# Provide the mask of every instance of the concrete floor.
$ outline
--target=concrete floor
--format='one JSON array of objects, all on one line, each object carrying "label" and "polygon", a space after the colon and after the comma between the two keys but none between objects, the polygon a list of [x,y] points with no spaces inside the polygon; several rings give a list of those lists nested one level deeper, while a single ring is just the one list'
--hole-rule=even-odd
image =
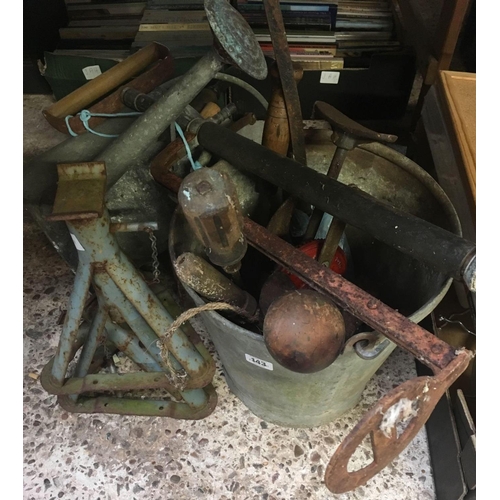
[{"label": "concrete floor", "polygon": [[[147,499],[182,500],[202,498],[207,500],[242,499],[294,499],[432,500],[435,496],[425,429],[421,431],[407,449],[390,465],[364,486],[346,494],[332,495],[323,483],[324,471],[333,452],[363,414],[380,397],[401,382],[415,376],[414,359],[401,349],[396,350],[368,384],[359,405],[332,424],[312,429],[288,429],[264,422],[252,414],[228,389],[220,363],[213,383],[220,399],[215,411],[203,421],[189,421],[155,418],[71,414],[59,407],[55,397],[48,395],[41,387],[37,376],[54,353],[61,330],[57,323],[71,290],[73,275],[29,216],[25,213],[24,226],[24,494],[25,500],[67,498],[76,500]],[[51,101],[45,96],[24,96],[24,142],[26,158],[34,156],[58,143],[66,137],[48,127],[40,112]],[[209,347],[210,341],[201,329],[205,342]]]}]

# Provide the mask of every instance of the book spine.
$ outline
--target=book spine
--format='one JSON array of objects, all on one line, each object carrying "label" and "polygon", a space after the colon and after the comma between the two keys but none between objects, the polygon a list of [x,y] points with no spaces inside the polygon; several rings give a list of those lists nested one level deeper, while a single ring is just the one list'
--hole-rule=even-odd
[{"label": "book spine", "polygon": [[334,60],[328,61],[306,60],[296,60],[292,57],[292,61],[299,63],[303,70],[308,71],[314,71],[312,70],[320,71],[339,70],[344,68],[344,58],[337,58]]},{"label": "book spine", "polygon": [[152,10],[146,10],[142,18],[142,23],[147,24],[188,23],[196,23],[207,22],[207,16],[205,11],[194,10],[190,11],[170,11],[160,10],[156,11]]},{"label": "book spine", "polygon": [[147,41],[151,42],[156,41],[167,45],[176,43],[184,45],[195,46],[204,46],[211,45],[213,38],[211,32],[199,32],[195,31],[175,32],[146,32],[137,32],[135,39],[136,42]]},{"label": "book spine", "polygon": [[170,23],[168,24],[140,24],[138,32],[173,32],[196,31],[204,32],[206,31],[210,32],[210,25],[207,23],[197,23],[183,24]]}]

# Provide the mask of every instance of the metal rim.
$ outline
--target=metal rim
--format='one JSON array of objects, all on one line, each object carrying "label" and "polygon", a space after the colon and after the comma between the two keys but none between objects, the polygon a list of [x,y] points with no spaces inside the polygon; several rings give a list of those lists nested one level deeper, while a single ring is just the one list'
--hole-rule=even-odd
[{"label": "metal rim", "polygon": [[252,30],[248,24],[237,10],[231,6],[227,0],[205,0],[204,7],[210,25],[215,37],[225,52],[234,63],[252,77],[261,80],[266,79],[268,71],[266,62],[264,56]]}]

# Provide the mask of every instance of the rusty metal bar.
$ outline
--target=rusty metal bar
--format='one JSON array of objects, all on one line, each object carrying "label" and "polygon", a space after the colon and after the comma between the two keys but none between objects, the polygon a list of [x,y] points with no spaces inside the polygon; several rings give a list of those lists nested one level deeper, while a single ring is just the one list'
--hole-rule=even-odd
[{"label": "rusty metal bar", "polygon": [[[99,303],[98,308],[91,325],[88,336],[82,348],[73,377],[84,377],[88,372],[99,344],[99,341],[104,332],[105,325],[108,318],[108,311]],[[74,393],[69,392],[71,398],[76,401],[78,396]]]},{"label": "rusty metal bar", "polygon": [[165,372],[165,368],[152,357],[150,353],[141,346],[145,344],[142,344],[138,337],[132,331],[126,330],[110,320],[107,321],[106,326],[107,337],[116,347],[120,351],[133,361],[138,367],[147,372]]},{"label": "rusty metal bar", "polygon": [[58,402],[65,411],[80,413],[101,413],[127,415],[167,417],[180,419],[195,420],[204,418],[211,414],[215,408],[217,403],[217,395],[212,385],[208,385],[204,389],[200,389],[204,394],[205,401],[202,407],[192,408],[186,404],[171,401],[161,400],[122,398],[100,396],[95,398],[87,397],[80,397],[76,403],[66,396],[62,396],[58,397]]},{"label": "rusty metal bar", "polygon": [[[390,391],[367,412],[340,445],[330,460],[325,473],[325,484],[330,491],[337,494],[350,491],[364,484],[396,458],[404,450],[426,422],[438,402],[447,390],[466,369],[472,357],[471,351],[461,350],[445,369],[434,376],[423,376],[408,380]],[[348,471],[348,464],[351,457],[367,435],[371,437],[374,460],[365,467],[352,472]],[[413,416],[399,436],[397,424],[405,421],[404,407]]]},{"label": "rusty metal bar", "polygon": [[[271,233],[263,227],[248,218],[244,218],[243,231],[248,243],[272,260],[289,270],[314,289],[328,295],[337,304],[412,354],[420,361],[435,371],[443,370],[456,356],[455,349],[355,285],[323,266],[280,238]],[[176,192],[178,187],[176,182],[164,186]]]},{"label": "rusty metal bar", "polygon": [[435,371],[443,369],[456,357],[455,349],[380,301],[334,272],[326,268],[316,261],[308,257],[299,250],[269,232],[264,228],[247,218],[244,221],[244,234],[250,244],[269,258],[292,272],[314,289],[327,295],[338,305],[363,321],[375,330],[386,336]]},{"label": "rusty metal bar", "polygon": [[[199,128],[198,141],[202,147],[226,160],[235,167],[254,174],[347,223],[362,230],[389,245],[457,279],[462,279],[471,261],[475,260],[475,245],[468,241],[442,228],[379,201],[358,189],[352,188],[302,165],[294,160],[279,155],[244,137],[212,123],[205,123]],[[471,279],[468,283],[469,287],[476,279]]]},{"label": "rusty metal bar", "polygon": [[[175,397],[183,397],[181,396],[176,396],[180,393],[163,372],[132,372],[118,374],[114,373],[105,373],[91,374],[79,377],[72,377],[62,386],[44,386],[46,390],[50,388],[50,393],[57,395],[74,395],[92,392],[125,391],[132,391],[148,389],[164,389]],[[191,379],[188,379],[186,389],[190,389],[194,385]]]}]

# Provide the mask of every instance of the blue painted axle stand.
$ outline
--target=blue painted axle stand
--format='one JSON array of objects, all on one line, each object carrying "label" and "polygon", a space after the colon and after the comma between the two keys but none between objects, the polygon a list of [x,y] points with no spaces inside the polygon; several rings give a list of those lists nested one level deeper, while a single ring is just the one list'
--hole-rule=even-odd
[{"label": "blue painted axle stand", "polygon": [[[215,370],[214,361],[193,328],[187,323],[170,335],[165,334],[174,320],[181,312],[166,288],[159,285],[155,293],[120,248],[112,232],[152,228],[155,224],[113,224],[105,207],[106,171],[104,162],[84,163],[58,165],[58,186],[51,219],[65,221],[78,252],[79,262],[56,354],[43,369],[41,383],[47,392],[57,395],[59,404],[68,411],[80,413],[103,413],[160,416],[184,419],[199,419],[208,416],[217,405],[217,395],[211,383]],[[122,351],[141,371],[127,373],[99,373],[110,361],[115,351]],[[140,392],[153,389],[165,391],[158,399],[144,398]]]}]

